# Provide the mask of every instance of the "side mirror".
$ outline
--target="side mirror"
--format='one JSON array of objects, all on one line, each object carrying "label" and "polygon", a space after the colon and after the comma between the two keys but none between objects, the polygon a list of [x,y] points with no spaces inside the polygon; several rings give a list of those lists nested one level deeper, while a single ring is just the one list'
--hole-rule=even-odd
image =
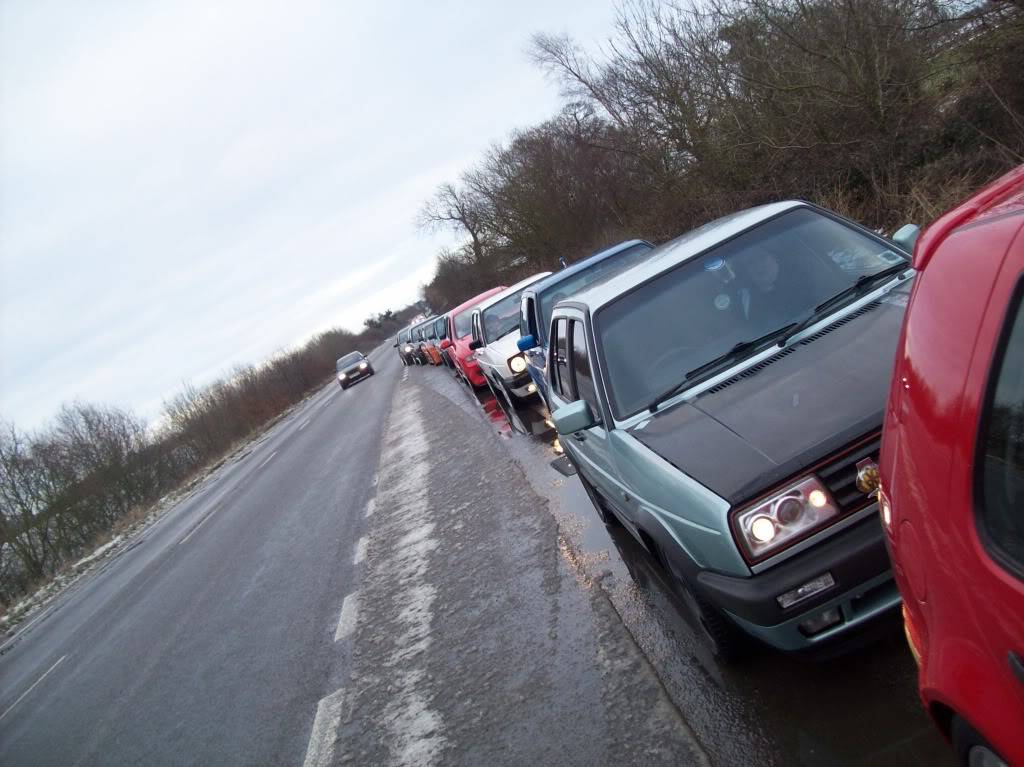
[{"label": "side mirror", "polygon": [[552,419],[558,433],[563,435],[570,434],[590,428],[596,424],[596,419],[587,402],[583,400],[578,400],[555,410],[552,414]]},{"label": "side mirror", "polygon": [[397,348],[399,344],[397,343],[399,342],[395,342],[393,345],[393,347]]},{"label": "side mirror", "polygon": [[469,345],[469,350],[475,350],[479,349],[483,347],[482,341],[477,340],[473,340]]},{"label": "side mirror", "polygon": [[517,342],[517,346],[520,352],[525,352],[538,346],[537,340],[534,335],[531,334],[520,337]]},{"label": "side mirror", "polygon": [[920,228],[913,224],[906,224],[894,233],[891,239],[894,242],[908,253],[913,253],[914,245],[920,233]]},{"label": "side mirror", "polygon": [[443,350],[450,348],[453,345],[450,339],[443,339],[440,344],[440,349]]}]

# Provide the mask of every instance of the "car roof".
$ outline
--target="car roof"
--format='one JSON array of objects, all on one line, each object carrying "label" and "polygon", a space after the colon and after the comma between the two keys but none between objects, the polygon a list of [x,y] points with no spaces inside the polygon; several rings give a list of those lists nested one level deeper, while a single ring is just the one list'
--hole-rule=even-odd
[{"label": "car roof", "polygon": [[606,281],[600,282],[560,303],[576,303],[585,305],[592,311],[608,303],[634,287],[663,272],[702,253],[707,250],[781,213],[800,207],[814,207],[803,201],[791,200],[756,207],[730,214],[707,223],[655,248],[643,261]]},{"label": "car roof", "polygon": [[943,241],[956,230],[971,224],[980,223],[989,218],[1024,211],[1024,165],[1020,165],[977,192],[970,198],[941,216],[926,228],[916,242],[913,257],[914,269],[923,269]]},{"label": "car roof", "polygon": [[550,271],[535,274],[515,284],[492,296],[478,305],[476,309],[483,311],[497,303],[503,299],[536,282],[552,274]]},{"label": "car roof", "polygon": [[613,246],[590,255],[572,264],[529,287],[528,292],[538,294],[560,283],[564,280],[588,268],[629,248],[639,245],[653,246],[645,240],[635,239],[619,243]]},{"label": "car roof", "polygon": [[506,290],[508,286],[497,286],[485,291],[455,307],[447,312],[448,315],[453,316],[459,314],[468,309],[475,308],[476,305],[499,292]]}]

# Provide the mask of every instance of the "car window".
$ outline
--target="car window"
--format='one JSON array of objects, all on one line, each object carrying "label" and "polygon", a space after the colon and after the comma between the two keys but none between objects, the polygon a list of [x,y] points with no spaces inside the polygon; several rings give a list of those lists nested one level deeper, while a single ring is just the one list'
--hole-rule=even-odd
[{"label": "car window", "polygon": [[539,336],[534,315],[535,300],[533,296],[528,295],[523,297],[521,306],[520,323],[520,334],[523,336],[532,335],[539,340]]},{"label": "car window", "polygon": [[559,318],[556,322],[556,334],[552,345],[554,357],[553,372],[553,384],[561,397],[567,401],[574,401],[576,397],[573,391],[569,374],[569,357],[567,323],[566,318]]},{"label": "car window", "polygon": [[446,319],[443,317],[439,317],[435,324],[435,338],[442,339],[445,337],[446,323]]},{"label": "car window", "polygon": [[455,334],[456,338],[461,338],[471,333],[472,309],[467,309],[455,316],[453,321]]},{"label": "car window", "polygon": [[637,243],[597,262],[552,285],[539,296],[540,310],[540,331],[539,340],[546,340],[554,307],[559,301],[577,294],[583,290],[589,288],[622,272],[644,259],[653,248],[648,243]]},{"label": "car window", "polygon": [[482,325],[486,342],[490,344],[519,328],[519,319],[522,289],[504,298],[483,310],[482,315]]},{"label": "car window", "polygon": [[602,359],[609,400],[617,417],[626,418],[641,410],[657,395],[685,379],[687,373],[720,356],[740,342],[756,339],[806,317],[816,306],[854,284],[861,273],[841,268],[832,256],[836,251],[853,252],[876,273],[908,260],[894,252],[884,240],[808,208],[797,208],[774,218],[708,250],[615,299],[595,315],[595,339]]},{"label": "car window", "polygon": [[599,413],[596,394],[587,345],[584,324],[580,321],[572,321],[570,333],[572,351],[572,364],[574,388],[579,398],[587,402],[596,417]]},{"label": "car window", "polygon": [[980,460],[976,460],[979,495],[977,514],[981,538],[994,558],[1024,576],[1024,312],[1020,312],[1022,289],[1018,288],[1004,331],[1004,344],[993,364],[979,442]]},{"label": "car window", "polygon": [[355,364],[361,360],[364,356],[359,352],[352,352],[338,359],[336,363],[336,370],[340,372],[345,368]]}]

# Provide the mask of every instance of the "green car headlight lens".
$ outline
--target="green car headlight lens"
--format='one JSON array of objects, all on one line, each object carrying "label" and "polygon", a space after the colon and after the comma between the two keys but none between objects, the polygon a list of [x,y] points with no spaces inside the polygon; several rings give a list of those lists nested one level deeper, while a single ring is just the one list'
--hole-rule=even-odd
[{"label": "green car headlight lens", "polygon": [[508,365],[511,371],[516,374],[524,372],[527,367],[525,357],[521,354],[509,358]]},{"label": "green car headlight lens", "polygon": [[834,521],[840,512],[830,498],[826,489],[816,477],[805,478],[773,495],[737,512],[734,518],[734,534],[750,559],[760,560],[782,549],[811,532]]}]

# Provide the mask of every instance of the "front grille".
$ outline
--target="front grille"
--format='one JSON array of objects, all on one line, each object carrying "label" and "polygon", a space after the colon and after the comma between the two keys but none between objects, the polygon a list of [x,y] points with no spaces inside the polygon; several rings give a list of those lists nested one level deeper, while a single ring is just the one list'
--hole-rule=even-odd
[{"label": "front grille", "polygon": [[867,457],[878,463],[881,435],[876,435],[871,438],[858,444],[853,448],[817,470],[816,474],[826,486],[842,513],[854,511],[871,503],[874,499],[857,488],[856,481],[858,471],[856,465]]}]

